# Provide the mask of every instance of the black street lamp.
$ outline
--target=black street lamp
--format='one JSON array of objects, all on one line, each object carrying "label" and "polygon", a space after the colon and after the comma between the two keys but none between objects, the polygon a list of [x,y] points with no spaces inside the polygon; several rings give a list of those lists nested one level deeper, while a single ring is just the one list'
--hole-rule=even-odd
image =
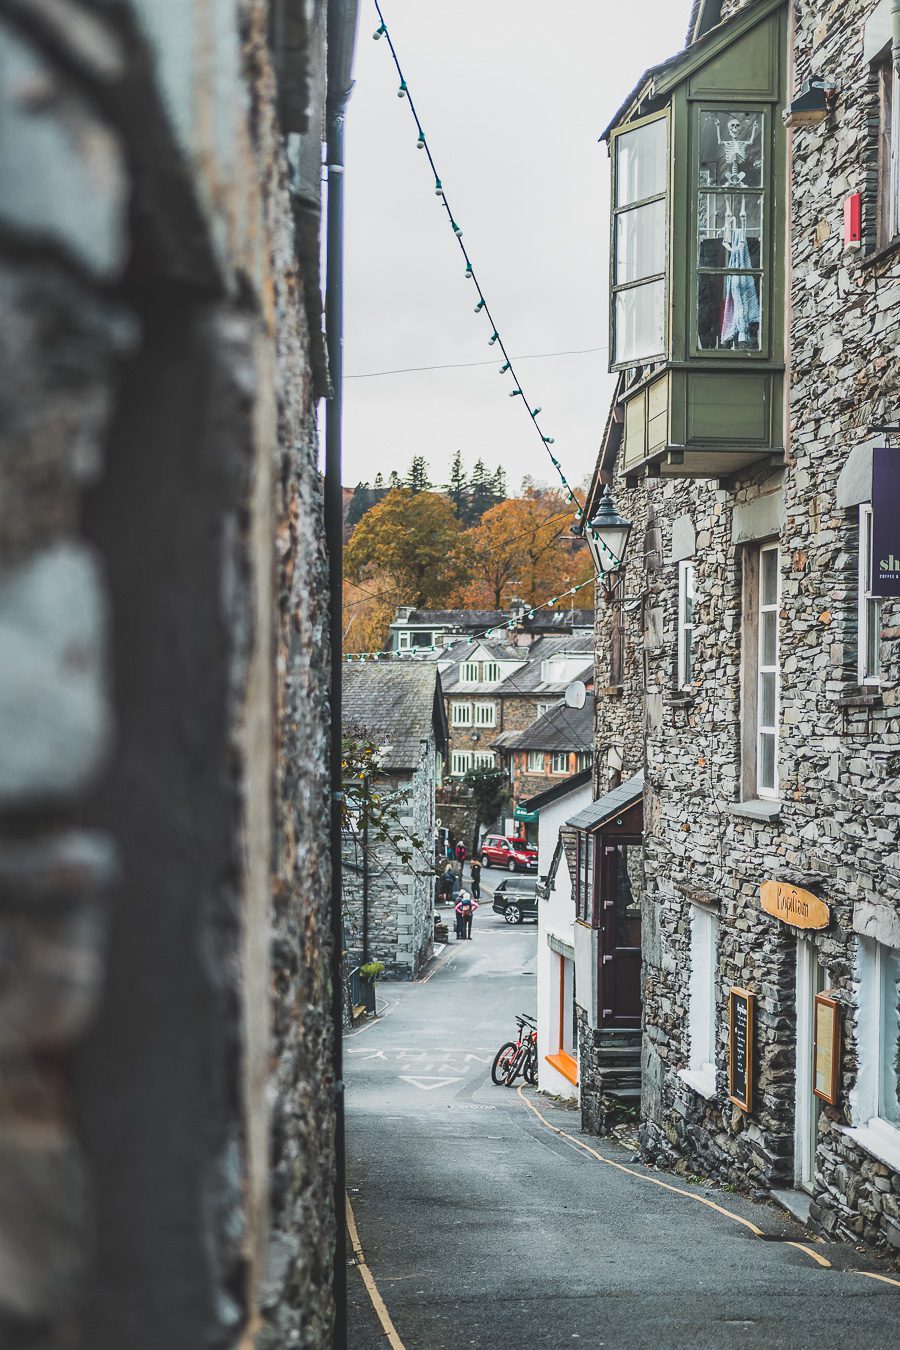
[{"label": "black street lamp", "polygon": [[588,524],[586,532],[588,545],[595,564],[598,575],[618,571],[622,566],[633,526],[631,522],[620,515],[615,505],[608,484],[604,489],[594,517]]}]

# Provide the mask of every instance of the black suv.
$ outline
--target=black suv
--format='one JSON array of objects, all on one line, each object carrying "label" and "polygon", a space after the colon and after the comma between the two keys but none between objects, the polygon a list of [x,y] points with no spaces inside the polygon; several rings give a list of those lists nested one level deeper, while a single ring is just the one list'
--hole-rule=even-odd
[{"label": "black suv", "polygon": [[503,916],[508,924],[519,924],[527,919],[538,922],[536,883],[523,879],[507,878],[500,882],[494,889],[493,912]]}]

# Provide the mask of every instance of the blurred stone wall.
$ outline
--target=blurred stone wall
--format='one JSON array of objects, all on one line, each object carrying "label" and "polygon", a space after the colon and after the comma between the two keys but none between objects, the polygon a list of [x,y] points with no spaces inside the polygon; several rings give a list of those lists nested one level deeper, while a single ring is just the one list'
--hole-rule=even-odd
[{"label": "blurred stone wall", "polygon": [[321,0],[186,0],[163,4],[142,0],[7,0],[0,9],[0,293],[0,1055],[0,1347],[196,1350],[196,1346],[320,1346],[330,1339],[334,1140],[331,1055],[327,744],[327,606],[314,405],[325,389],[318,270],[320,157],[325,33]]}]

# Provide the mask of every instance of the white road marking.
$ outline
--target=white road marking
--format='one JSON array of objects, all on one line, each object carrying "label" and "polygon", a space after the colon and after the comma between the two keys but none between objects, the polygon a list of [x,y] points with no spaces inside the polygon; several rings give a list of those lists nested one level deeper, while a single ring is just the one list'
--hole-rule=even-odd
[{"label": "white road marking", "polygon": [[462,1081],[460,1077],[444,1077],[426,1081],[426,1076],[414,1076],[400,1075],[402,1081],[404,1081],[424,1091],[429,1091],[439,1087]]}]

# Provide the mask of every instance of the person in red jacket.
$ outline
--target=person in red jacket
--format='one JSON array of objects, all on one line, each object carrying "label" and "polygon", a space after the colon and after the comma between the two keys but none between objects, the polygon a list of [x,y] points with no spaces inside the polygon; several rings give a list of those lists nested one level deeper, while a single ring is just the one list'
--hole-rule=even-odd
[{"label": "person in red jacket", "polygon": [[479,906],[466,891],[461,891],[458,902],[455,907],[456,917],[456,935],[458,940],[471,939],[472,920],[475,912]]},{"label": "person in red jacket", "polygon": [[455,856],[456,860],[460,865],[461,868],[467,858],[467,851],[464,843],[460,840],[456,845],[455,850]]}]

